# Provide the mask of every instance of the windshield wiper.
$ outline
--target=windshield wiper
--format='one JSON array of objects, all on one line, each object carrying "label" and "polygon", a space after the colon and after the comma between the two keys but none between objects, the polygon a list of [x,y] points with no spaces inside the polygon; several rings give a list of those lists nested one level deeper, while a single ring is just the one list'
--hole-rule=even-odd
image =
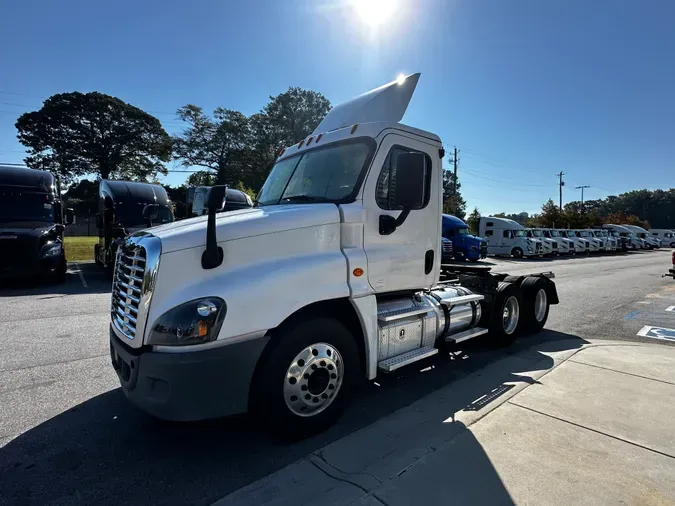
[{"label": "windshield wiper", "polygon": [[331,202],[331,200],[324,197],[317,196],[303,195],[292,195],[294,196],[285,197],[281,199],[281,201],[294,202]]}]

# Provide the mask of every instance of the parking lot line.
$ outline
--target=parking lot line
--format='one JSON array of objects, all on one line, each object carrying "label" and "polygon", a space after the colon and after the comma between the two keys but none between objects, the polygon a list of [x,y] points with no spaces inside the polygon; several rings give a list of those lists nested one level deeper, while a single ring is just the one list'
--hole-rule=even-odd
[{"label": "parking lot line", "polygon": [[637,336],[646,337],[655,339],[671,341],[675,341],[675,329],[666,328],[653,326],[645,325],[638,331]]},{"label": "parking lot line", "polygon": [[675,306],[670,306],[664,310],[667,311],[671,312],[675,310]]},{"label": "parking lot line", "polygon": [[83,287],[86,288],[88,287],[87,283],[85,279],[82,271],[79,264],[75,262],[75,266],[79,275],[81,282]]}]

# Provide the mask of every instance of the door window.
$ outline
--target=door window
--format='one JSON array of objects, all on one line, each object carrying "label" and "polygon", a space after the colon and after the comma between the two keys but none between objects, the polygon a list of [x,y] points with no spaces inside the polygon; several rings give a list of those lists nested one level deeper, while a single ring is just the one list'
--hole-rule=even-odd
[{"label": "door window", "polygon": [[393,184],[396,178],[396,161],[399,154],[406,153],[420,153],[424,154],[426,162],[426,171],[425,192],[423,202],[421,209],[427,206],[430,197],[431,181],[431,158],[425,153],[401,146],[393,146],[387,156],[378,179],[376,189],[376,202],[381,209],[388,210],[401,210],[402,208],[394,205],[394,188]]}]

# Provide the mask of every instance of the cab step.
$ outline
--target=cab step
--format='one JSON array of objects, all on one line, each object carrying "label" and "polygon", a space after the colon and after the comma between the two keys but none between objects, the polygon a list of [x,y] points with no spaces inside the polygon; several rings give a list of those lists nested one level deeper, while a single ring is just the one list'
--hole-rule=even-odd
[{"label": "cab step", "polygon": [[438,353],[438,349],[432,346],[421,348],[378,362],[378,368],[386,372],[391,372],[397,369],[420,360],[430,357]]},{"label": "cab step", "polygon": [[445,342],[459,343],[479,336],[488,333],[488,329],[480,327],[475,327],[459,333],[450,335],[445,338]]}]

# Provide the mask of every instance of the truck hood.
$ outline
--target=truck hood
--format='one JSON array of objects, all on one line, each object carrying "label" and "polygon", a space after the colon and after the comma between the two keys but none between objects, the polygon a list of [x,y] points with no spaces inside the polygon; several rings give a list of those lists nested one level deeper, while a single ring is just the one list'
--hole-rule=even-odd
[{"label": "truck hood", "polygon": [[[334,204],[323,203],[315,204],[281,205],[267,206],[220,213],[216,215],[216,235],[219,243],[260,235],[271,234],[284,231],[336,223],[340,221],[338,206]],[[143,233],[149,233],[161,239],[163,253],[198,247],[205,247],[206,237],[207,216],[201,216],[146,229]]]},{"label": "truck hood", "polygon": [[0,238],[5,237],[19,236],[24,237],[39,237],[52,230],[56,225],[52,223],[48,224],[37,222],[4,222],[0,224]]}]

